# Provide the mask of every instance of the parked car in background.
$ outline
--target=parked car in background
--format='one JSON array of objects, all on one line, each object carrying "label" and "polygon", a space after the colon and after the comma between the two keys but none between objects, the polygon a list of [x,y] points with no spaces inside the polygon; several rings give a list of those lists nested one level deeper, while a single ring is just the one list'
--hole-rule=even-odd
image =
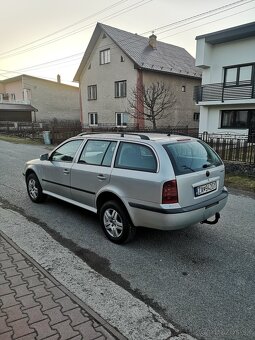
[{"label": "parked car in background", "polygon": [[[98,214],[102,228],[107,238],[116,243],[124,243],[133,238],[137,227],[145,227],[166,230],[181,229],[199,222],[208,223],[217,223],[220,216],[219,212],[223,209],[227,201],[228,193],[224,185],[224,165],[219,156],[205,143],[199,139],[176,135],[152,134],[128,134],[124,133],[108,134],[104,133],[92,134],[83,133],[77,136],[67,140],[54,149],[51,153],[42,155],[39,159],[32,160],[26,163],[24,172],[28,194],[31,200],[36,203],[42,202],[49,195],[86,209]],[[208,221],[210,217],[214,217],[214,221]]]}]

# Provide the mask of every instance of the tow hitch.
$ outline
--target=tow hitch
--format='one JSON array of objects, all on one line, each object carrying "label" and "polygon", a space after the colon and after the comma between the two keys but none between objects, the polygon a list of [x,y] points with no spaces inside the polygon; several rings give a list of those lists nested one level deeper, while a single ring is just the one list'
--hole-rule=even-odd
[{"label": "tow hitch", "polygon": [[212,221],[206,220],[199,222],[202,224],[216,224],[218,221],[220,217],[220,213],[218,211],[215,215],[215,219]]}]

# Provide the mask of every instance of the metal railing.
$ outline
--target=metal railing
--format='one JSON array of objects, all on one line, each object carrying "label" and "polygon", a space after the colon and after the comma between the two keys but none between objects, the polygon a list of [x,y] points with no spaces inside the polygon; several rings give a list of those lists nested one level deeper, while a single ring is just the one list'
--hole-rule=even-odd
[{"label": "metal railing", "polygon": [[254,85],[246,82],[240,82],[240,84],[236,85],[233,83],[225,83],[227,84],[220,83],[208,84],[200,86],[195,86],[194,88],[193,99],[197,102],[203,102],[218,101],[223,102],[229,100],[236,100],[251,99],[255,98],[254,89]]}]

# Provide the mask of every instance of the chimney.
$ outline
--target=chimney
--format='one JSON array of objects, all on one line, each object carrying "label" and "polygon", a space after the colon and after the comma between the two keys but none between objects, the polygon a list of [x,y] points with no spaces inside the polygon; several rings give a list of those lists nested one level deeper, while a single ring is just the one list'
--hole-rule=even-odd
[{"label": "chimney", "polygon": [[154,49],[156,49],[156,41],[157,37],[153,32],[152,34],[149,38],[149,45]]},{"label": "chimney", "polygon": [[61,77],[59,73],[57,76],[57,82],[60,83],[61,83]]}]

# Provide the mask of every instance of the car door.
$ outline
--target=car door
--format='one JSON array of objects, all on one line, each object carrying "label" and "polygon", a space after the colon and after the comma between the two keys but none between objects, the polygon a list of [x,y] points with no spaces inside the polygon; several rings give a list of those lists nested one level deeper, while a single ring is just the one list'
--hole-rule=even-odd
[{"label": "car door", "polygon": [[71,191],[72,199],[91,208],[95,208],[95,199],[96,195],[100,190],[101,188],[109,183],[112,168],[111,165],[113,156],[117,143],[116,141],[91,139],[87,141],[77,162],[73,165],[71,173]]},{"label": "car door", "polygon": [[73,161],[77,151],[79,148],[83,140],[81,139],[69,141],[62,145],[53,152],[50,156],[49,160],[43,163],[43,174],[42,179],[44,192],[71,199],[70,198],[71,196],[70,189],[70,175],[71,169],[73,165]]}]

